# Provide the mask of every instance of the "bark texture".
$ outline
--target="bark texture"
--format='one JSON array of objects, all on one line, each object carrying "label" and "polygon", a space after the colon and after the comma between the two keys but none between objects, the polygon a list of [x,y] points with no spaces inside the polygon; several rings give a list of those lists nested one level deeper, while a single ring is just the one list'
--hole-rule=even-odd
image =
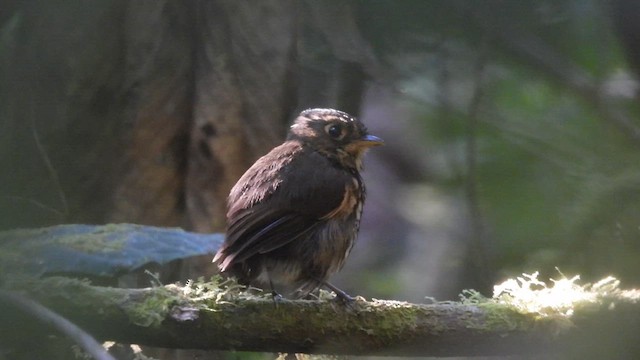
[{"label": "bark texture", "polygon": [[105,1],[93,5],[57,0],[10,4],[1,18],[3,31],[0,95],[0,164],[5,170],[1,176],[0,210],[8,209],[0,224],[4,228],[41,226],[67,222],[97,223],[126,221],[148,225],[179,226],[202,232],[219,231],[224,228],[225,199],[231,186],[254,160],[283,139],[296,103],[296,3],[291,1],[264,1],[254,4],[231,1]]},{"label": "bark texture", "polygon": [[[535,315],[518,313],[510,306],[493,303],[478,304],[444,303],[425,305],[394,301],[358,299],[348,307],[330,300],[284,300],[275,304],[270,296],[257,297],[234,289],[221,290],[214,284],[197,284],[184,288],[173,285],[142,289],[127,289],[96,287],[81,281],[55,277],[40,281],[25,281],[15,286],[33,298],[82,326],[99,339],[171,348],[364,355],[427,356],[460,356],[544,354],[561,354],[591,358],[618,358],[637,353],[638,348],[634,336],[640,328],[638,302],[613,297],[608,301],[577,309],[572,318],[558,317],[541,318]],[[11,336],[20,338],[19,330]]]}]

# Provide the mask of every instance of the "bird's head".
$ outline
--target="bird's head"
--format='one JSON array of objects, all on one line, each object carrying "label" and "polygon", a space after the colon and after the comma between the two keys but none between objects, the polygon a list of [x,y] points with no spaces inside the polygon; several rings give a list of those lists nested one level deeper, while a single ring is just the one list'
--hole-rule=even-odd
[{"label": "bird's head", "polygon": [[385,144],[383,140],[375,136],[369,134],[365,126],[359,120],[344,112],[332,109],[309,109],[300,113],[290,130],[287,140],[297,140],[319,152],[331,158],[336,159],[346,166],[360,170],[362,158],[368,148]]}]

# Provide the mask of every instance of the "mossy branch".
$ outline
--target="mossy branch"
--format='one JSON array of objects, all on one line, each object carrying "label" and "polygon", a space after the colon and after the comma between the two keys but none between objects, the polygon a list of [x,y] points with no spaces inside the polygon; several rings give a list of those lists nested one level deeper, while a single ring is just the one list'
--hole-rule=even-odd
[{"label": "mossy branch", "polygon": [[585,342],[591,346],[604,341],[603,331],[611,331],[615,337],[616,349],[620,350],[620,342],[627,338],[632,348],[637,342],[630,334],[637,334],[640,327],[638,292],[624,292],[614,287],[601,286],[599,295],[591,299],[583,298],[577,299],[571,310],[525,312],[521,301],[510,304],[518,289],[511,284],[502,289],[506,297],[495,299],[483,299],[474,294],[462,301],[423,305],[381,300],[364,301],[361,297],[349,307],[332,301],[325,292],[320,295],[328,299],[273,302],[270,296],[255,296],[233,287],[220,287],[215,283],[190,283],[185,286],[169,285],[143,289],[128,289],[91,286],[89,282],[59,277],[53,277],[41,280],[23,280],[9,285],[15,291],[19,291],[61,314],[90,332],[98,339],[169,348],[179,348],[300,353],[448,356],[542,353],[584,348],[576,345]]}]

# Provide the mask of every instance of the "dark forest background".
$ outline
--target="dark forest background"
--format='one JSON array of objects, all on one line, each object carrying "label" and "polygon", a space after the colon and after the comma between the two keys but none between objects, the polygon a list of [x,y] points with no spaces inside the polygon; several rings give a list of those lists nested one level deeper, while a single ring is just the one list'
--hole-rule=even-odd
[{"label": "dark forest background", "polygon": [[[476,288],[490,296],[492,285],[506,277],[539,270],[547,278],[578,274],[587,281],[614,274],[627,286],[640,286],[640,113],[637,76],[640,69],[640,3],[631,0],[453,1],[190,1],[136,0],[71,1],[51,0],[18,1],[0,0],[0,228],[39,227],[57,224],[125,222],[181,228],[199,232],[223,232],[225,198],[231,186],[254,160],[282,141],[295,114],[308,107],[334,107],[357,115],[388,145],[369,152],[364,175],[369,195],[358,244],[335,283],[351,294],[422,302],[426,296],[453,300],[464,288]],[[208,256],[172,267],[162,276],[175,280],[215,273]]]}]

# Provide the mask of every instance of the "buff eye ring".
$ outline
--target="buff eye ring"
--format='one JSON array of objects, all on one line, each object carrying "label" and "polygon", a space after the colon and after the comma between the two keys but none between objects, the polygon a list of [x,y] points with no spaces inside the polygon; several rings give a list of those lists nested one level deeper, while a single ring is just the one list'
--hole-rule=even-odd
[{"label": "buff eye ring", "polygon": [[325,127],[325,130],[328,135],[332,138],[336,139],[340,139],[343,135],[343,127],[339,124],[330,124]]}]

